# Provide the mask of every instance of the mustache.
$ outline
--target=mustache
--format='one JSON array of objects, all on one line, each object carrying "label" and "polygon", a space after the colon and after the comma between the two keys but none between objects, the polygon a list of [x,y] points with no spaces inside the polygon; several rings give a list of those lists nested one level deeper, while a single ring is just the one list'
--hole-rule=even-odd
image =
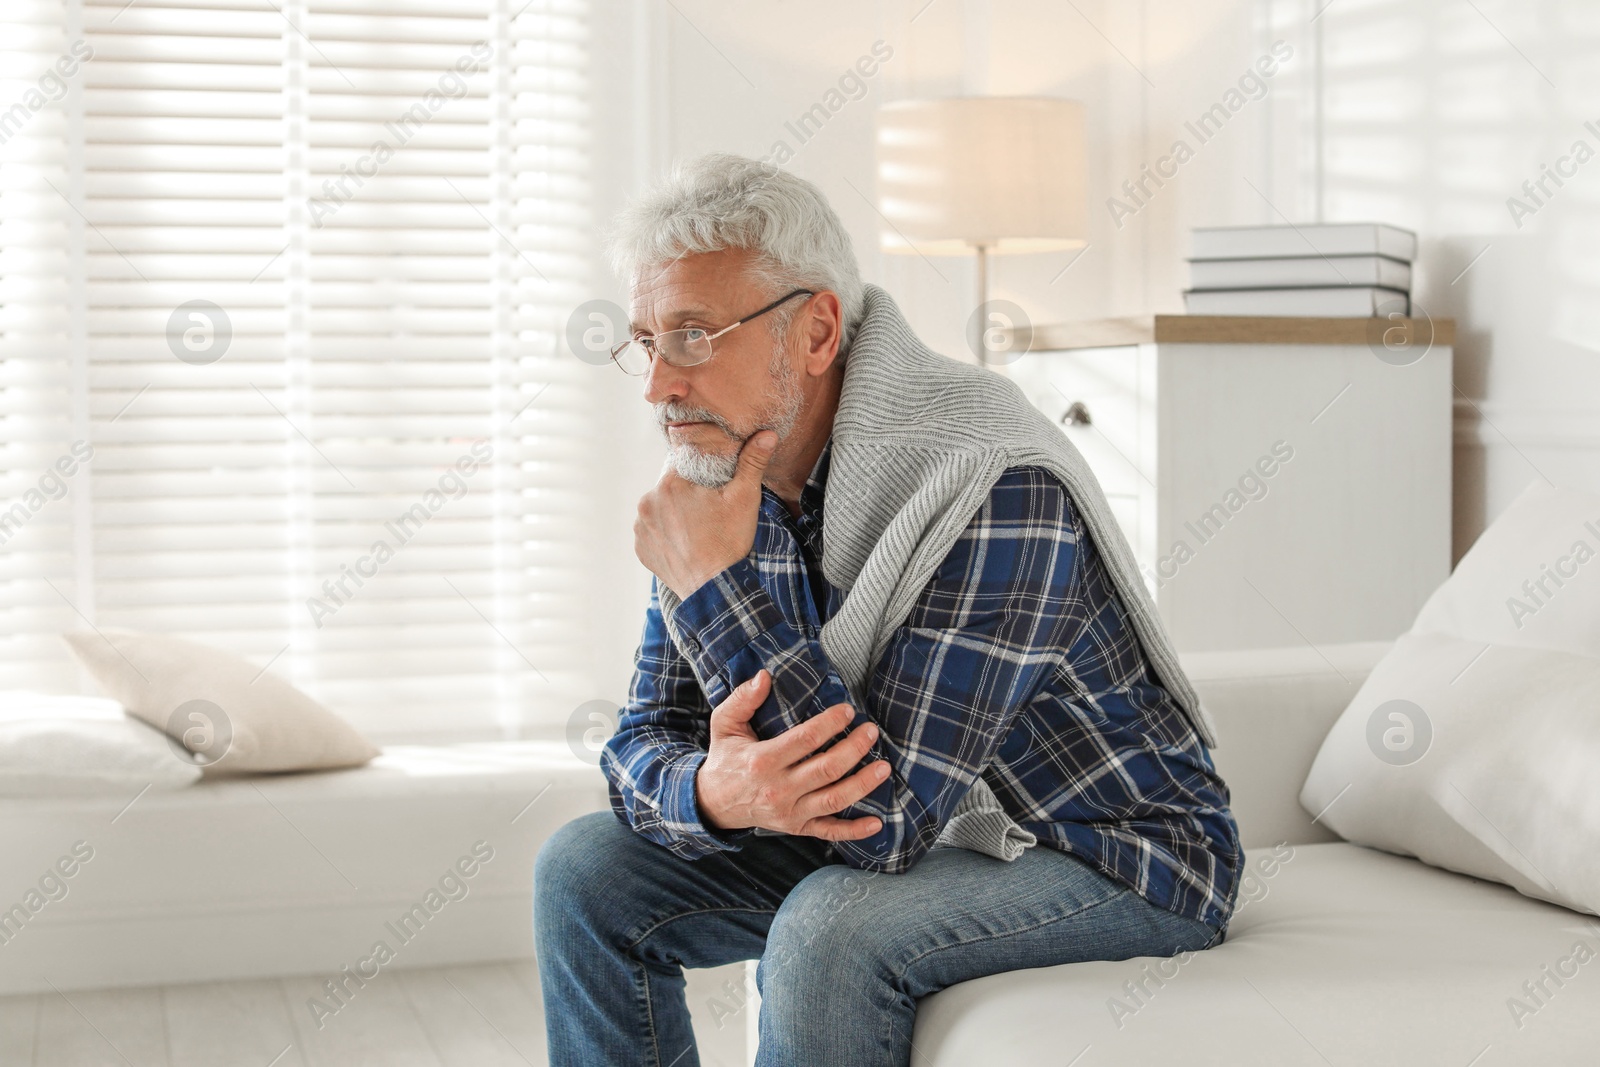
[{"label": "mustache", "polygon": [[726,419],[707,409],[670,402],[655,405],[655,414],[658,425],[664,432],[669,422],[705,422],[716,426],[730,438],[738,439],[740,436]]}]

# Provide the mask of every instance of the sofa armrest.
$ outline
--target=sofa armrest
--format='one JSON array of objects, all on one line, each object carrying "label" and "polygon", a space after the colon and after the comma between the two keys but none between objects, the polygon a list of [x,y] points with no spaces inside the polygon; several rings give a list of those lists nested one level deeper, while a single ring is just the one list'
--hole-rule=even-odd
[{"label": "sofa armrest", "polygon": [[1180,658],[1216,725],[1219,744],[1212,757],[1229,788],[1244,847],[1253,848],[1284,842],[1296,844],[1337,840],[1300,807],[1299,793],[1326,733],[1390,646],[1388,641],[1299,648],[1187,653]]}]

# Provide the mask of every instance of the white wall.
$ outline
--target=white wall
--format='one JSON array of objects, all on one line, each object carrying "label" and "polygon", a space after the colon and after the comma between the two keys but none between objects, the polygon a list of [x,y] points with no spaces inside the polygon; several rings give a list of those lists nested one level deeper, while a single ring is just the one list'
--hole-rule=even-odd
[{"label": "white wall", "polygon": [[[583,364],[582,373],[590,384],[586,417],[594,421],[587,438],[597,452],[583,520],[588,550],[584,575],[576,576],[586,591],[584,616],[569,621],[584,633],[585,662],[578,668],[588,687],[571,708],[547,709],[543,728],[559,727],[566,714],[590,699],[624,703],[649,589],[649,576],[633,555],[632,520],[636,501],[651,483],[662,459],[661,445],[636,383],[612,367]],[[607,269],[602,258],[604,230],[623,204],[663,169],[669,157],[667,62],[669,35],[663,18],[670,10],[664,3],[629,0],[593,0],[589,37],[594,85],[590,170],[594,185],[592,211],[597,223],[591,246],[591,289],[584,300],[605,299],[626,307],[626,293]]]},{"label": "white wall", "polygon": [[1282,38],[1295,52],[1261,102],[1250,105],[1127,228],[1141,244],[1121,264],[1111,303],[1122,311],[1179,311],[1187,228],[1200,225],[1359,220],[1386,220],[1419,232],[1422,247],[1414,295],[1427,314],[1456,319],[1455,550],[1457,557],[1519,490],[1536,478],[1600,491],[1600,314],[1593,240],[1600,219],[1600,161],[1584,167],[1518,228],[1506,200],[1581,139],[1600,154],[1600,8],[1588,0],[1252,0],[1152,3],[1107,5],[1130,40],[1148,39],[1150,82],[1120,87],[1105,104],[1144,116],[1139,125],[1145,153],[1156,152],[1270,42]]},{"label": "white wall", "polygon": [[[724,149],[764,157],[779,137],[798,148],[789,168],[821,185],[851,230],[867,278],[889,288],[930,344],[958,355],[975,291],[970,261],[882,255],[873,197],[873,109],[886,100],[971,93],[1056,95],[1084,100],[1088,111],[1091,234],[1086,252],[997,259],[991,293],[1019,302],[1036,322],[1180,311],[1190,226],[1373,219],[1414,228],[1423,240],[1416,295],[1430,315],[1457,319],[1456,555],[1525,484],[1539,477],[1600,491],[1600,262],[1593,250],[1600,223],[1600,159],[1590,162],[1518,230],[1505,201],[1580,138],[1600,152],[1600,83],[1600,5],[1591,0],[1093,0],[822,0],[804,5],[773,0],[644,2],[650,46],[629,51],[654,57],[654,82],[633,97],[628,122],[604,136],[651,134],[650,159],[629,170],[630,181],[674,156]],[[1183,124],[1213,104],[1278,39],[1294,50],[1259,99],[1248,104],[1134,215],[1115,225],[1105,201],[1186,133]],[[815,137],[799,147],[783,124],[811,106],[878,39],[894,49],[862,99],[846,104]],[[619,400],[619,418],[647,431],[631,462],[619,466],[618,496],[631,505],[659,464],[642,405]],[[644,586],[631,557],[615,598],[619,609]]]}]

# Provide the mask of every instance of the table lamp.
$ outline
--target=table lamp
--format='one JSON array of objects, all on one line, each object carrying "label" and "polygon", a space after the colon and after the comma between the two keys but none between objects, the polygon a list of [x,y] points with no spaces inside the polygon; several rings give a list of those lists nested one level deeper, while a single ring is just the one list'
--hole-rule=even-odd
[{"label": "table lamp", "polygon": [[881,107],[877,115],[877,174],[880,209],[887,223],[882,246],[886,252],[977,256],[978,338],[973,347],[981,364],[989,362],[982,336],[988,312],[988,259],[991,254],[1056,251],[1082,247],[1086,242],[1084,108],[1076,101],[1039,97],[963,97],[895,102]]}]

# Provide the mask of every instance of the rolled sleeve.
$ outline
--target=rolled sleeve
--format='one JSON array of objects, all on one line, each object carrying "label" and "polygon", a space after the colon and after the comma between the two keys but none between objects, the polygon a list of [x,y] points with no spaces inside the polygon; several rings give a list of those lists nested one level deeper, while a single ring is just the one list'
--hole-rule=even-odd
[{"label": "rolled sleeve", "polygon": [[703,584],[679,605],[673,616],[674,626],[699,676],[704,679],[719,678],[730,691],[737,683],[724,676],[725,669],[740,651],[761,635],[784,627],[787,621],[762,585],[756,567],[748,558],[734,564]]}]

